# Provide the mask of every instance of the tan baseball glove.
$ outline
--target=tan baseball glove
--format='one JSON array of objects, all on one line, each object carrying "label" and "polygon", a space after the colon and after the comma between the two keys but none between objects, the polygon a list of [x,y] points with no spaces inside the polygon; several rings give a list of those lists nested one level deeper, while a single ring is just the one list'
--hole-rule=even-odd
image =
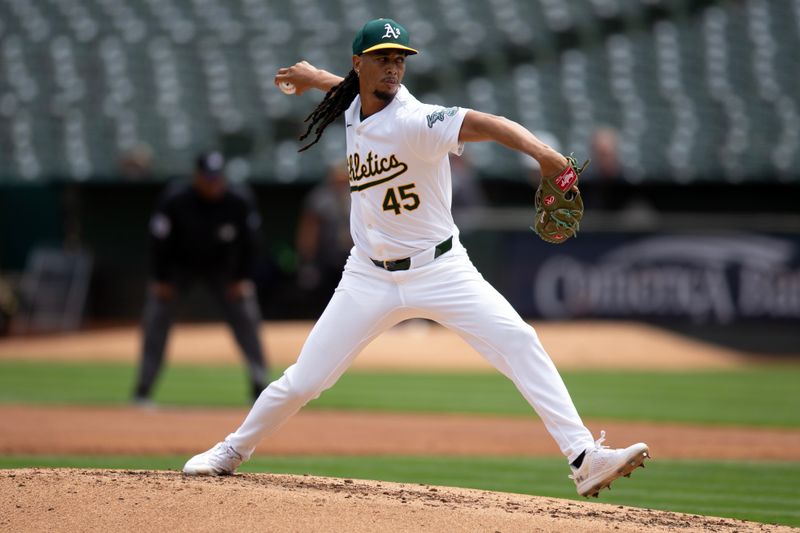
[{"label": "tan baseball glove", "polygon": [[583,201],[577,185],[578,179],[581,174],[587,167],[590,161],[585,161],[579,168],[575,158],[571,155],[567,157],[568,165],[563,171],[552,177],[542,178],[535,195],[535,223],[531,229],[543,240],[550,243],[559,244],[575,236],[578,231],[584,210]]}]

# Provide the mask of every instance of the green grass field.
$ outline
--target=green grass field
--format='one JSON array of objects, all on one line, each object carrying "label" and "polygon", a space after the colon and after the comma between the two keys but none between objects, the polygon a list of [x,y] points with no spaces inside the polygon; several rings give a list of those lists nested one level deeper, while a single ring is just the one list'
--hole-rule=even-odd
[{"label": "green grass field", "polygon": [[[736,518],[771,523],[800,526],[800,490],[796,481],[800,473],[800,463],[757,462],[745,463],[701,461],[652,460],[646,470],[638,470],[630,480],[620,480],[597,501],[689,513]],[[443,458],[408,457],[256,457],[241,467],[241,471],[303,474],[463,487],[581,500],[567,476],[568,471],[563,460],[554,458],[463,457]],[[0,468],[38,467],[64,467],[179,470],[186,457],[29,457],[0,457]]]},{"label": "green grass field", "polygon": [[[800,428],[800,365],[754,369],[706,372],[563,372],[564,379],[582,415],[586,418]],[[800,462],[756,462],[680,461],[655,458],[645,471],[636,471],[633,482],[622,480],[600,499],[605,502],[800,526]],[[467,487],[577,499],[562,458],[429,457],[256,457],[241,470],[310,474]],[[532,411],[509,381],[497,373],[427,373],[350,371],[330,390],[309,405],[310,409],[373,410],[381,411],[463,413],[532,416]],[[0,366],[0,403],[55,405],[121,405],[128,404],[135,370],[130,364],[63,363],[1,361]],[[248,400],[244,372],[240,366],[207,367],[175,365],[163,374],[155,400],[166,405],[206,407],[245,406]],[[179,469],[187,457],[0,457],[0,468],[36,466],[161,469]]]},{"label": "green grass field", "polygon": [[[706,372],[564,372],[563,377],[582,416],[592,418],[767,426],[800,427],[800,365],[770,368]],[[313,409],[332,409],[497,414],[530,416],[532,411],[509,381],[498,373],[423,373],[350,371],[331,389],[308,406]],[[0,366],[0,403],[114,405],[129,402],[135,369],[127,364],[2,362]],[[155,400],[168,405],[222,407],[247,405],[247,391],[243,370],[237,366],[212,367],[174,366],[167,369],[161,379]]]}]

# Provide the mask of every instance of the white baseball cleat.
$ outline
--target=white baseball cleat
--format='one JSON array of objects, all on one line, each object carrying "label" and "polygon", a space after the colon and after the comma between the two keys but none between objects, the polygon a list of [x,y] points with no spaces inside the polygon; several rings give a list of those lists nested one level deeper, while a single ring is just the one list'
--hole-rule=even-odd
[{"label": "white baseball cleat", "polygon": [[242,456],[238,453],[229,445],[224,441],[217,444],[209,450],[195,456],[188,460],[183,469],[184,473],[190,475],[232,475],[243,461]]},{"label": "white baseball cleat", "polygon": [[576,483],[577,491],[581,496],[587,497],[591,496],[598,497],[599,492],[605,488],[610,488],[613,481],[622,476],[629,477],[632,471],[639,467],[644,468],[644,460],[650,457],[648,447],[645,443],[638,443],[623,449],[612,449],[602,445],[605,439],[605,431],[601,431],[601,436],[595,443],[595,448],[587,450],[580,468],[573,468],[573,474],[569,476]]}]

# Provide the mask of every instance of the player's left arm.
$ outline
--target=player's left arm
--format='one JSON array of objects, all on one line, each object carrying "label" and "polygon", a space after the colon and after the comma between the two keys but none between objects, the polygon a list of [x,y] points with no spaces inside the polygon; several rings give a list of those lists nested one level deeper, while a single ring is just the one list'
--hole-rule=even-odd
[{"label": "player's left arm", "polygon": [[504,117],[473,110],[469,110],[464,118],[459,135],[459,142],[478,142],[493,141],[512,149],[526,154],[532,157],[539,163],[542,176],[552,176],[561,172],[567,165],[566,157],[543,142],[521,125]]}]

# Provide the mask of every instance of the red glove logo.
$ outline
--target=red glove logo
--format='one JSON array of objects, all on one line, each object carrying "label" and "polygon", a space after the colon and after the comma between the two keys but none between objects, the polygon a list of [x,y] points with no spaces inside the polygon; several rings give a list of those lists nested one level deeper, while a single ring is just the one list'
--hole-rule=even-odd
[{"label": "red glove logo", "polygon": [[555,184],[562,192],[566,192],[575,182],[577,180],[578,176],[572,166],[568,166],[560,175],[555,178]]}]

